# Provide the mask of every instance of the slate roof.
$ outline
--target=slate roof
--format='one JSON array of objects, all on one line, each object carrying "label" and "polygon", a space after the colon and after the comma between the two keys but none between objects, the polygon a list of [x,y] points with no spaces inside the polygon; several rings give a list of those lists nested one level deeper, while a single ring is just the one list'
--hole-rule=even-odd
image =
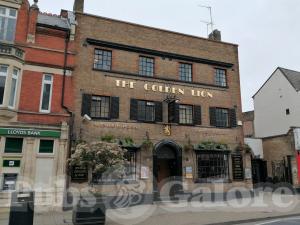
[{"label": "slate roof", "polygon": [[297,91],[299,91],[300,89],[300,72],[295,71],[279,67],[279,69],[285,76],[291,84],[296,90]]},{"label": "slate roof", "polygon": [[40,24],[49,26],[54,27],[65,29],[70,29],[70,26],[67,19],[65,18],[60,17],[55,15],[43,14],[40,13],[38,16],[38,18],[37,23]]}]

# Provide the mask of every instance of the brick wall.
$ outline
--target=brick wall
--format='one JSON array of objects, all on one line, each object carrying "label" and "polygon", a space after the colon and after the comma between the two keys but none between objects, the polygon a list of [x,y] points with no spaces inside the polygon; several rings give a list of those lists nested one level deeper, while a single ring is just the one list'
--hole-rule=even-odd
[{"label": "brick wall", "polygon": [[[93,136],[94,139],[106,133],[116,133],[116,135],[128,135],[140,140],[145,137],[145,131],[149,131],[151,137],[156,140],[167,138],[180,142],[184,141],[186,135],[191,137],[193,142],[196,143],[209,139],[222,140],[233,145],[243,141],[243,132],[241,127],[230,129],[218,129],[210,127],[209,120],[209,107],[217,107],[232,108],[237,107],[237,119],[241,121],[241,102],[239,76],[238,55],[238,51],[236,45],[212,41],[205,39],[164,31],[112,20],[79,14],[77,16],[78,24],[76,42],[77,48],[80,49],[77,59],[77,65],[74,73],[75,93],[76,131],[78,135],[81,131],[86,133],[86,138]],[[82,120],[81,115],[82,93],[88,93],[97,95],[114,96],[120,96],[120,118],[113,122],[136,124],[129,119],[130,102],[130,98],[134,98],[157,101],[162,101],[167,95],[159,92],[148,92],[143,89],[143,84],[146,82],[150,84],[170,84],[170,83],[159,79],[164,78],[179,80],[178,67],[179,60],[155,57],[155,72],[154,79],[150,79],[126,76],[116,73],[104,72],[93,70],[94,49],[99,47],[91,45],[83,48],[81,44],[85,42],[86,38],[119,43],[139,47],[179,54],[223,62],[232,63],[233,67],[227,70],[228,84],[229,88],[220,88],[175,82],[171,84],[178,87],[182,87],[186,90],[195,89],[209,90],[215,96],[211,99],[207,98],[192,97],[189,95],[180,96],[180,103],[185,104],[202,105],[202,125],[197,127],[181,126],[174,126],[171,137],[167,137],[162,134],[163,124],[153,125],[142,123],[137,124],[139,128],[135,131],[131,130],[128,132],[110,128],[104,129],[97,126],[98,122],[91,121],[84,132],[81,125]],[[111,49],[113,58],[112,63],[112,70],[138,74],[138,66],[139,54],[122,50]],[[193,81],[214,85],[214,76],[215,66],[197,63],[193,63]],[[135,89],[123,89],[115,86],[116,79],[138,82]],[[201,133],[210,133],[207,137]],[[93,128],[93,135],[89,132]]]}]

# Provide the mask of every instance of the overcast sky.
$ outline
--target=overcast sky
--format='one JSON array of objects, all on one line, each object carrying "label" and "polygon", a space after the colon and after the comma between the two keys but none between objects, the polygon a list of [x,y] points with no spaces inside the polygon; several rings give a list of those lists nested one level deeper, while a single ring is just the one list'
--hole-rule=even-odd
[{"label": "overcast sky", "polygon": [[[85,12],[98,15],[166,29],[199,36],[206,37],[207,33],[206,25],[200,21],[209,19],[208,9],[199,7],[199,5],[207,5],[213,7],[213,19],[215,24],[215,28],[221,30],[223,41],[235,43],[239,45],[241,83],[243,110],[246,111],[253,109],[252,97],[255,93],[271,74],[278,66],[300,71],[300,0],[185,0],[85,0]],[[41,11],[59,14],[61,8],[71,10],[73,6],[73,0],[39,0],[39,6]]]}]

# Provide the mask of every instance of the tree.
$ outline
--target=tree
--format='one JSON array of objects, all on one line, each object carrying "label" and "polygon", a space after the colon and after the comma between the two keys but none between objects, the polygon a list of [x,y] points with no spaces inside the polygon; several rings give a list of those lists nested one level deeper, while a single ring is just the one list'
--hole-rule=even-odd
[{"label": "tree", "polygon": [[115,176],[117,170],[120,174],[121,177],[127,162],[128,161],[124,158],[126,150],[122,149],[118,144],[100,141],[98,142],[88,143],[84,142],[80,143],[75,146],[74,152],[71,157],[69,161],[69,166],[80,166],[87,167],[92,174],[102,174],[108,171],[113,171]]}]

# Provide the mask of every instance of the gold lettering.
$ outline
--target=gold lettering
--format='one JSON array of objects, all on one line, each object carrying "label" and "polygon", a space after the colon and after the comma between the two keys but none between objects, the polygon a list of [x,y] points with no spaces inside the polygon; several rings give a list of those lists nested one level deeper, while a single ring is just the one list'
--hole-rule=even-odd
[{"label": "gold lettering", "polygon": [[213,98],[213,94],[209,92],[207,92],[208,97]]},{"label": "gold lettering", "polygon": [[119,87],[121,83],[121,81],[120,80],[116,80],[116,86]]},{"label": "gold lettering", "polygon": [[144,87],[144,88],[146,91],[150,91],[151,90],[148,85],[149,84],[145,84]]},{"label": "gold lettering", "polygon": [[173,94],[176,94],[176,91],[177,89],[173,87],[171,89]]},{"label": "gold lettering", "polygon": [[170,87],[166,86],[165,88],[165,92],[168,93],[170,93],[171,89],[170,91]]},{"label": "gold lettering", "polygon": [[206,92],[205,91],[201,91],[201,96],[203,97],[207,97]]},{"label": "gold lettering", "polygon": [[197,96],[195,94],[195,90],[192,89],[191,92],[192,96]]},{"label": "gold lettering", "polygon": [[163,92],[163,86],[159,86],[159,92]]},{"label": "gold lettering", "polygon": [[158,92],[158,86],[156,85],[152,85],[152,91],[156,92],[157,90]]},{"label": "gold lettering", "polygon": [[179,88],[178,91],[180,94],[184,95],[185,94],[184,89]]}]

